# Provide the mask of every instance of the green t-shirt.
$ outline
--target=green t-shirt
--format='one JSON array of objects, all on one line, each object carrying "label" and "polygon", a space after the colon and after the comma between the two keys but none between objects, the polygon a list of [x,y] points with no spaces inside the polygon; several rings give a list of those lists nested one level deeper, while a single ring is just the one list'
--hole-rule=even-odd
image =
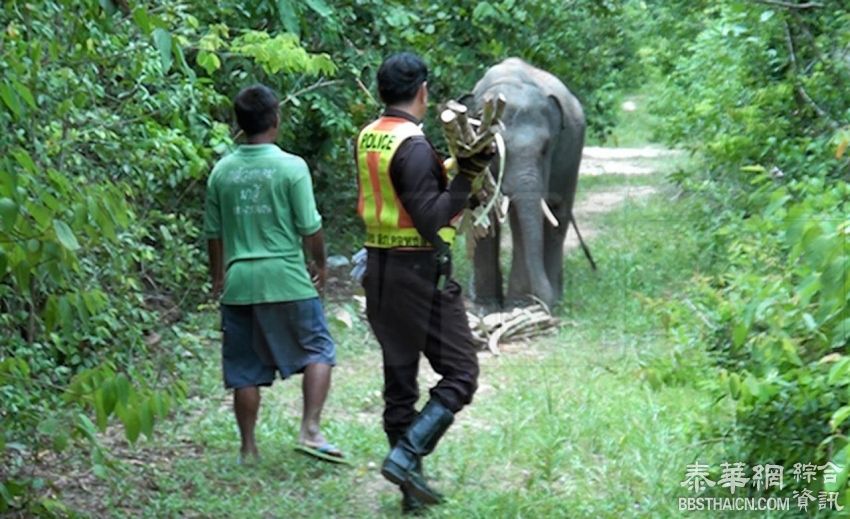
[{"label": "green t-shirt", "polygon": [[227,304],[250,304],[304,300],[318,295],[306,268],[301,237],[313,234],[321,228],[322,221],[316,207],[309,170],[303,159],[283,151],[274,144],[254,145],[242,145],[217,163],[208,179],[205,212],[205,234],[210,239],[219,238],[223,241],[225,273],[225,280],[221,302]]}]

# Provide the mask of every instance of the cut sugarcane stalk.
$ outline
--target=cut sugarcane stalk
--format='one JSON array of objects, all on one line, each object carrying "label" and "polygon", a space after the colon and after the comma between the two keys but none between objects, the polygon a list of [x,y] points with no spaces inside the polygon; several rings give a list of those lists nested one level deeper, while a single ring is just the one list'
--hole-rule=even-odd
[{"label": "cut sugarcane stalk", "polygon": [[469,143],[474,142],[476,136],[467,117],[468,110],[466,106],[454,100],[447,101],[446,108],[456,113],[458,122],[462,133],[461,134],[464,142]]},{"label": "cut sugarcane stalk", "polygon": [[446,170],[446,171],[450,171],[455,170],[457,166],[457,162],[455,158],[453,157],[448,157],[443,163],[443,165]]},{"label": "cut sugarcane stalk", "polygon": [[464,214],[464,227],[472,245],[479,239],[489,236],[493,233],[497,222],[503,222],[506,216],[502,210],[501,185],[505,162],[504,153],[504,140],[500,137],[505,125],[499,120],[505,109],[506,98],[502,95],[486,97],[482,108],[480,121],[471,117],[472,113],[466,106],[456,101],[448,101],[440,117],[450,154],[453,159],[444,163],[445,167],[458,169],[458,159],[476,155],[495,143],[496,148],[500,151],[499,167],[494,176],[484,172],[473,181],[471,194],[481,202],[475,210],[466,210]]},{"label": "cut sugarcane stalk", "polygon": [[488,349],[496,356],[500,355],[500,351],[498,345],[500,339],[503,332],[503,328],[499,328],[489,337],[488,342]]},{"label": "cut sugarcane stalk", "polygon": [[495,98],[489,94],[484,97],[483,103],[481,123],[478,130],[480,132],[487,131],[491,126],[493,121],[493,117],[495,113]]},{"label": "cut sugarcane stalk", "polygon": [[[501,134],[497,133],[495,136],[495,140],[499,157],[499,172],[496,185],[494,192],[494,195],[484,207],[484,212],[488,215],[496,205],[497,200],[501,192],[501,185],[503,177],[503,173],[505,168],[505,145],[504,140]],[[481,224],[480,218],[476,220],[476,224]],[[488,222],[488,228],[489,226],[489,220]]]},{"label": "cut sugarcane stalk", "polygon": [[492,127],[485,132],[487,133],[480,134],[474,142],[470,144],[470,152],[472,156],[483,150],[494,142],[495,136],[498,132],[498,130]]},{"label": "cut sugarcane stalk", "polygon": [[479,344],[486,344],[489,350],[497,356],[500,352],[499,343],[503,341],[515,341],[529,338],[553,331],[559,326],[560,321],[550,315],[545,306],[537,304],[526,308],[517,308],[510,312],[494,313],[481,317],[470,318],[471,326]]},{"label": "cut sugarcane stalk", "polygon": [[457,115],[454,111],[447,109],[441,113],[440,117],[450,154],[453,157],[457,157],[457,144],[460,139],[460,133],[457,121]]},{"label": "cut sugarcane stalk", "polygon": [[494,111],[493,120],[501,120],[504,113],[507,102],[506,98],[503,94],[499,93],[495,98],[495,104]]}]

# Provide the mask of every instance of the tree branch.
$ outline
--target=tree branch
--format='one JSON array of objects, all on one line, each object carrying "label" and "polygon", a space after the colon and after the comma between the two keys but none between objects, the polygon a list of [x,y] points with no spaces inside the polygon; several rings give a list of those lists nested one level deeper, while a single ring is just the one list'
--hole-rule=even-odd
[{"label": "tree branch", "polygon": [[358,86],[367,96],[371,101],[372,103],[377,105],[378,103],[375,99],[374,97],[368,89],[358,77],[355,77],[355,80]]},{"label": "tree branch", "polygon": [[813,35],[804,17],[797,11],[791,13],[797,22],[796,27],[800,29],[808,38],[810,43],[811,48],[814,52],[817,59],[806,66],[806,71],[807,73],[818,60],[823,63],[828,65],[831,63],[823,53],[818,45],[817,38]]},{"label": "tree branch", "polygon": [[789,57],[797,93],[805,103],[809,105],[822,119],[826,120],[833,129],[837,129],[841,126],[828,112],[818,105],[805,89],[800,79],[798,62],[793,37],[789,25],[785,21],[784,27]]},{"label": "tree branch", "polygon": [[29,307],[27,331],[27,342],[31,345],[35,342],[36,324],[36,303],[35,305],[36,294],[35,277],[31,275],[29,290]]},{"label": "tree branch", "polygon": [[341,80],[321,80],[308,87],[303,88],[295,92],[290,94],[279,103],[281,107],[291,101],[295,98],[299,96],[314,90],[341,83],[344,82]]},{"label": "tree branch", "polygon": [[790,9],[809,9],[823,7],[823,4],[816,2],[808,2],[800,4],[788,2],[780,0],[754,0],[755,2],[763,4],[768,5]]}]

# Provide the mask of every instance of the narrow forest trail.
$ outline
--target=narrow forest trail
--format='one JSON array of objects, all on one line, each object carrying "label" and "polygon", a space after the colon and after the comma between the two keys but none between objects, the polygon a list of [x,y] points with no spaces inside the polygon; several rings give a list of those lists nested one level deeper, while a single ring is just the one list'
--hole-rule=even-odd
[{"label": "narrow forest trail", "polygon": [[[586,147],[584,151],[580,171],[580,179],[585,186],[590,178],[603,176],[628,177],[653,176],[670,170],[667,161],[681,157],[681,152],[666,149],[655,146],[645,146],[632,148]],[[600,189],[594,189],[586,196],[578,198],[574,212],[584,239],[589,239],[597,234],[598,230],[593,224],[596,216],[616,210],[622,204],[636,201],[657,192],[658,188],[652,183],[624,183],[612,184]],[[568,252],[580,246],[576,233],[572,230],[568,234],[565,244],[565,251]]]},{"label": "narrow forest trail", "polygon": [[[671,346],[648,301],[673,297],[688,277],[689,242],[681,239],[683,222],[677,192],[664,178],[685,158],[652,147],[636,150],[589,148],[575,208],[577,217],[601,270],[592,274],[582,253],[568,244],[565,303],[560,315],[563,324],[554,335],[502,346],[502,356],[480,353],[481,377],[474,403],[458,415],[455,423],[425,467],[435,486],[447,494],[448,502],[432,511],[434,517],[671,517],[679,515],[676,501],[686,466],[700,454],[693,429],[705,420],[706,396],[689,387],[649,388],[642,373],[648,359],[667,355]],[[141,460],[128,468],[127,481],[118,488],[94,492],[99,503],[94,512],[142,513],[150,516],[229,517],[396,517],[399,510],[398,490],[381,478],[378,468],[387,447],[381,428],[381,357],[376,343],[355,304],[334,302],[327,307],[339,345],[338,364],[324,418],[325,435],[347,452],[355,466],[347,468],[325,464],[293,452],[300,415],[300,380],[285,381],[265,391],[257,432],[263,460],[251,469],[235,464],[238,437],[228,394],[221,389],[216,315],[200,316],[205,343],[189,403],[162,429],[167,432],[130,450],[125,456]],[[436,376],[423,360],[420,381],[424,399]]]}]

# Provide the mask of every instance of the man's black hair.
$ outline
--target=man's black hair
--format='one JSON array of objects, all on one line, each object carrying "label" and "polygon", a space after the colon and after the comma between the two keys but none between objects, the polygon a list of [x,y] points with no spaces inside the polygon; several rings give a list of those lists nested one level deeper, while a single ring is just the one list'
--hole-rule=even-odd
[{"label": "man's black hair", "polygon": [[381,65],[377,73],[378,88],[381,99],[388,105],[408,102],[414,99],[419,88],[427,79],[428,71],[425,63],[418,55],[408,52],[401,52],[388,57]]},{"label": "man's black hair", "polygon": [[279,109],[279,99],[272,89],[262,84],[257,84],[244,88],[239,92],[234,100],[234,109],[239,127],[249,136],[262,133],[275,125]]}]

